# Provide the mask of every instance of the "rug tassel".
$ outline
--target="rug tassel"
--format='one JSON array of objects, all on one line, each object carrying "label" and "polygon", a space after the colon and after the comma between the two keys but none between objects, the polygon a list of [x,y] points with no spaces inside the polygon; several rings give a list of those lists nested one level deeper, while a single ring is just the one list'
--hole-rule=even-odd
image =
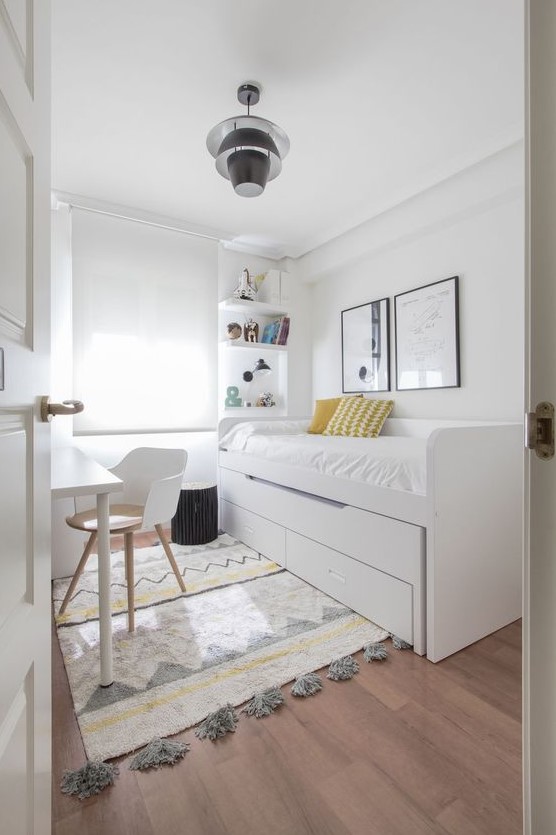
[{"label": "rug tassel", "polygon": [[363,657],[366,662],[371,662],[377,660],[381,661],[386,659],[388,655],[388,652],[384,643],[376,642],[378,643],[369,643],[363,646]]},{"label": "rug tassel", "polygon": [[317,673],[311,672],[298,677],[296,679],[291,689],[291,693],[295,696],[306,697],[314,695],[322,689],[322,679]]},{"label": "rug tassel", "polygon": [[252,698],[242,710],[250,716],[254,716],[257,718],[262,718],[269,715],[273,712],[285,702],[284,696],[278,687],[271,687],[257,694],[254,694]]},{"label": "rug tassel", "polygon": [[66,794],[77,795],[79,799],[84,799],[100,793],[106,787],[114,784],[115,778],[119,773],[118,767],[114,765],[100,761],[89,761],[79,769],[74,771],[66,770],[63,775],[60,786],[62,792]]},{"label": "rug tassel", "polygon": [[179,760],[183,758],[190,749],[189,743],[183,743],[166,739],[154,738],[148,745],[135,756],[129,766],[130,770],[144,770],[150,768],[157,768],[163,765],[173,765]]},{"label": "rug tassel", "polygon": [[412,645],[404,640],[392,634],[391,636],[392,642],[394,648],[399,650],[412,649]]},{"label": "rug tassel", "polygon": [[208,738],[209,740],[213,741],[229,732],[235,732],[238,722],[238,717],[232,705],[228,704],[220,708],[216,711],[208,715],[195,731],[195,735],[200,739]]},{"label": "rug tassel", "polygon": [[327,678],[336,681],[351,679],[355,674],[359,672],[359,666],[357,661],[351,656],[345,656],[330,662]]}]

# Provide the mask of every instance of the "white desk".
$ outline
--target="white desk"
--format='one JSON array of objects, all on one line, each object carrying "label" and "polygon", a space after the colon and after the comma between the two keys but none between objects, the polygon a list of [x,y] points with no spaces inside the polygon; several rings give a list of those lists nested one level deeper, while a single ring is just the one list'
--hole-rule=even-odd
[{"label": "white desk", "polygon": [[110,578],[111,574],[110,555],[109,510],[108,493],[119,491],[122,481],[96,462],[89,458],[80,450],[74,447],[66,447],[52,450],[51,479],[51,493],[54,498],[62,498],[87,495],[96,495],[98,526],[98,567],[99,603],[100,686],[110,686],[113,682],[112,659],[111,601]]}]

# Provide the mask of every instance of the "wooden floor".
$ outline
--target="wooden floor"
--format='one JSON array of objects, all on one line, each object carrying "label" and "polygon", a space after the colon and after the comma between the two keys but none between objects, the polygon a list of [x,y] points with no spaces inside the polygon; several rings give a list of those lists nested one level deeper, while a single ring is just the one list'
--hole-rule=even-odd
[{"label": "wooden floor", "polygon": [[360,673],[348,682],[326,682],[323,691],[315,697],[296,700],[285,686],[286,705],[270,717],[259,720],[242,715],[236,732],[214,743],[197,740],[191,730],[177,736],[191,744],[191,750],[178,765],[144,773],[129,771],[129,759],[122,758],[116,784],[96,797],[82,801],[62,794],[58,786],[64,769],[83,765],[84,753],[57,639],[53,640],[53,835],[279,835],[423,835],[430,833],[461,835],[515,835],[521,834],[521,623],[517,622],[436,665],[408,651],[391,651],[387,662],[366,664],[359,653]]}]

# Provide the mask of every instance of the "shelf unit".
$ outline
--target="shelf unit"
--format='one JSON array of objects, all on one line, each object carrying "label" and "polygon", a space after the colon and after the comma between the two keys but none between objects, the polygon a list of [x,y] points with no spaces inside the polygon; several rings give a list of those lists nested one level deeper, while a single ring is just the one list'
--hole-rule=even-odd
[{"label": "shelf unit", "polygon": [[288,315],[288,311],[282,306],[261,302],[238,299],[231,297],[220,302],[218,306],[220,311],[231,312],[237,312],[250,315],[254,318],[261,316],[273,318],[284,315]]},{"label": "shelf unit", "polygon": [[[228,416],[240,414],[251,414],[255,409],[260,415],[263,408],[267,408],[274,414],[287,415],[287,345],[279,345],[260,342],[247,342],[242,338],[231,340],[225,336],[228,324],[235,321],[242,327],[250,318],[259,324],[259,339],[263,332],[265,325],[283,316],[288,316],[289,312],[284,306],[262,302],[237,299],[232,297],[219,302],[219,330],[220,334],[219,349],[219,414]],[[271,368],[270,375],[256,378],[251,382],[244,382],[243,373],[252,369],[258,358],[264,358]],[[276,402],[274,407],[245,406],[246,402],[255,403],[260,393],[269,391],[272,393]],[[242,401],[242,406],[225,407],[226,392],[230,386],[235,386]]]},{"label": "shelf unit", "polygon": [[278,345],[259,342],[253,343],[236,340],[226,339],[228,340],[223,340],[219,343],[225,348],[232,349],[262,350],[266,351],[283,352],[287,352],[287,345]]}]

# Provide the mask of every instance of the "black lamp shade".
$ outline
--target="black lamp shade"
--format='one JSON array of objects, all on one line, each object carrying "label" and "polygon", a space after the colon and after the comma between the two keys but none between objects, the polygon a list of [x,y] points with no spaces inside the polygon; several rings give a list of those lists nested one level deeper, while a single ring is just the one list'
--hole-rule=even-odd
[{"label": "black lamp shade", "polygon": [[227,160],[228,173],[236,194],[245,197],[257,197],[263,192],[267,182],[270,169],[270,160],[269,155],[251,148],[243,148],[232,153]]},{"label": "black lamp shade", "polygon": [[243,373],[243,380],[247,382],[251,382],[256,374],[264,375],[272,371],[272,369],[262,358],[258,360],[253,369],[253,371],[247,371]]},{"label": "black lamp shade", "polygon": [[232,149],[251,148],[269,152],[279,157],[280,155],[276,144],[269,134],[256,128],[241,127],[232,131],[226,135],[217,151],[218,156]]}]

